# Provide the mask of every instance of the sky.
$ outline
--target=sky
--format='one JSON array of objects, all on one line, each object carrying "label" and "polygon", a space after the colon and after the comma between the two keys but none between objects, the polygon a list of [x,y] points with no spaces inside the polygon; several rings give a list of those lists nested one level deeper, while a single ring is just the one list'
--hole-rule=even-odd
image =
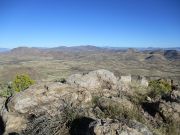
[{"label": "sky", "polygon": [[116,47],[180,47],[180,0],[0,0],[0,48],[13,48],[21,46],[36,47],[46,47],[69,46],[88,45]]}]

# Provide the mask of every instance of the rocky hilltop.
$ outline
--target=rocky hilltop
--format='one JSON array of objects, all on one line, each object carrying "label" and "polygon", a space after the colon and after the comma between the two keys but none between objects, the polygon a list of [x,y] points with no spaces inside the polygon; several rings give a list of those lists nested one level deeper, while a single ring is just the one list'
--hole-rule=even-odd
[{"label": "rocky hilltop", "polygon": [[[145,77],[141,77],[135,80],[129,76],[121,76],[117,77],[111,72],[103,69],[90,72],[86,74],[74,74],[70,76],[64,82],[42,82],[34,85],[25,90],[18,93],[4,101],[2,105],[0,122],[1,128],[1,134],[8,135],[12,134],[29,135],[144,135],[163,134],[171,132],[176,135],[180,133],[179,129],[180,117],[180,92],[178,86],[175,88],[168,94],[164,97],[160,97],[153,99],[147,96],[143,99],[141,99],[142,95],[147,92],[148,82]],[[170,123],[177,123],[170,125]]]}]

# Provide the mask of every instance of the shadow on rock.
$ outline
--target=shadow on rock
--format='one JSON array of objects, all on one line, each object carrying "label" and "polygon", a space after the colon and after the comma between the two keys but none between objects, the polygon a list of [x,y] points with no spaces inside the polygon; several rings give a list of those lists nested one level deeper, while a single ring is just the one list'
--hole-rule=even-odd
[{"label": "shadow on rock", "polygon": [[7,135],[20,135],[18,133],[14,132],[10,133]]},{"label": "shadow on rock", "polygon": [[5,131],[5,125],[3,120],[1,116],[0,117],[0,135],[4,135],[3,134]]},{"label": "shadow on rock", "polygon": [[95,135],[94,131],[94,127],[92,127],[89,125],[93,122],[95,122],[95,120],[91,118],[85,117],[80,118],[76,119],[72,122],[70,130],[70,135]]},{"label": "shadow on rock", "polygon": [[146,102],[142,104],[142,109],[143,107],[144,111],[148,112],[151,116],[155,117],[156,114],[159,107],[159,102],[151,103]]}]

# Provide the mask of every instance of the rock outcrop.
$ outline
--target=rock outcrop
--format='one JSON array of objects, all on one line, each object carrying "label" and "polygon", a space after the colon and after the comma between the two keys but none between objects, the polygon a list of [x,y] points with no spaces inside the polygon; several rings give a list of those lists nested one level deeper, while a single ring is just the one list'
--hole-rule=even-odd
[{"label": "rock outcrop", "polygon": [[55,116],[58,112],[58,111],[63,109],[63,108],[66,103],[71,104],[75,106],[79,106],[80,105],[84,108],[88,102],[91,102],[92,97],[90,93],[86,90],[82,88],[80,89],[75,88],[70,86],[66,84],[56,83],[42,84],[42,83],[33,86],[26,90],[17,94],[13,97],[12,98],[7,105],[8,109],[7,110],[3,110],[3,118],[6,124],[6,131],[10,132],[13,131],[18,132],[26,128],[27,119],[31,114],[36,115],[41,114],[45,112],[51,115],[51,116]]},{"label": "rock outcrop", "polygon": [[73,85],[79,87],[85,88],[89,90],[95,90],[104,88],[109,89],[116,89],[117,87],[117,79],[112,72],[106,70],[100,69],[102,70],[98,70],[90,72],[89,73],[84,75],[78,74],[71,75],[67,80],[67,83],[71,85]]},{"label": "rock outcrop", "polygon": [[[36,84],[23,91],[20,92],[11,97],[2,111],[3,120],[6,126],[5,129],[5,134],[8,134],[14,132],[25,135],[33,135],[35,134],[40,135],[41,133],[45,135],[54,134],[55,131],[52,130],[53,126],[55,125],[59,131],[65,127],[63,126],[69,126],[70,130],[69,133],[72,135],[86,135],[85,132],[89,135],[134,135],[152,135],[152,132],[143,124],[135,120],[131,120],[128,118],[136,118],[132,115],[131,117],[127,117],[128,113],[128,110],[132,111],[131,114],[135,113],[133,109],[134,109],[135,105],[129,98],[122,94],[125,91],[130,91],[130,87],[128,86],[131,80],[131,77],[123,77],[119,79],[112,73],[109,71],[101,69],[103,70],[99,70],[93,71],[83,75],[79,74],[72,75],[67,79],[66,83],[55,82],[43,83]],[[76,126],[80,124],[75,124],[75,131],[73,128],[73,123],[79,122],[78,117],[81,116],[88,118],[84,119],[82,126]],[[175,92],[172,98],[176,98],[173,100],[179,100],[179,98]],[[179,107],[175,106],[176,110]],[[84,122],[87,120],[88,124]],[[122,118],[120,114],[120,113],[122,113]],[[119,115],[116,117],[113,115]],[[122,108],[123,114],[121,111]]]}]

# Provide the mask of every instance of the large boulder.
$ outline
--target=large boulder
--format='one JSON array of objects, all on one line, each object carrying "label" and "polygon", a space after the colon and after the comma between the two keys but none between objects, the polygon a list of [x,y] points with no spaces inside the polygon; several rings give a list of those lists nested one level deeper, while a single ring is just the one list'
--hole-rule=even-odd
[{"label": "large boulder", "polygon": [[7,105],[7,108],[2,111],[3,121],[7,124],[6,127],[6,133],[8,133],[12,131],[17,132],[24,130],[26,126],[27,120],[31,115],[39,115],[45,112],[46,113],[50,114],[51,116],[55,116],[59,111],[63,110],[64,106],[68,104],[76,106],[87,107],[90,101],[91,103],[92,98],[91,94],[87,90],[80,88],[73,87],[67,84],[58,83],[51,82],[53,83],[45,83],[37,84],[31,87],[26,90],[19,93],[18,93],[11,98]]},{"label": "large boulder", "polygon": [[117,79],[112,72],[102,69],[100,70],[98,70],[90,72],[89,73],[84,75],[78,74],[71,75],[67,80],[67,83],[71,85],[75,85],[76,86],[85,88],[89,90],[95,90],[104,88],[109,89],[116,89],[117,87]]},{"label": "large boulder", "polygon": [[58,102],[58,105],[63,104],[64,101],[66,101],[70,103],[82,102],[83,100],[83,103],[90,102],[91,100],[91,94],[87,91],[80,88],[78,89],[74,87],[72,87],[66,84],[58,83],[50,83],[46,84],[39,84],[35,85],[24,91],[17,94],[12,98],[8,104],[8,110],[11,112],[17,112],[23,114],[28,113],[33,110],[35,109],[41,111],[46,110],[48,111],[49,110],[48,106],[50,105],[52,109],[52,104],[55,108],[58,107],[55,103]]}]

